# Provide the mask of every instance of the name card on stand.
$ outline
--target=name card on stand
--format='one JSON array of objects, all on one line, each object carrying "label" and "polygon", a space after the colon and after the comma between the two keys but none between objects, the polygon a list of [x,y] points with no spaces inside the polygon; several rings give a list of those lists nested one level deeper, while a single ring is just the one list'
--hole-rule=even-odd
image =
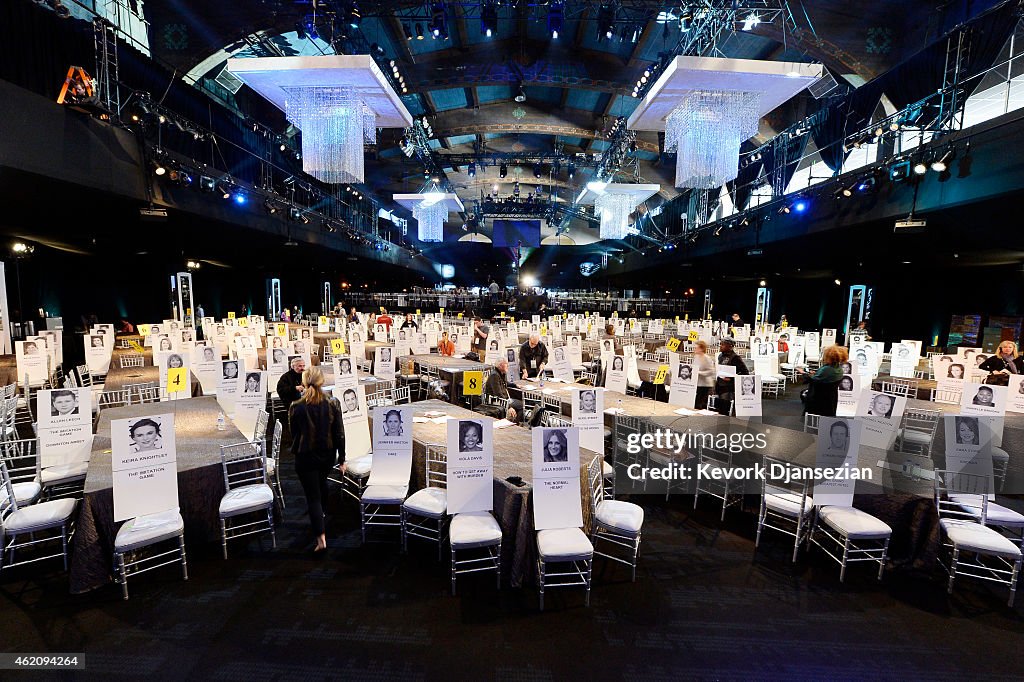
[{"label": "name card on stand", "polygon": [[108,374],[114,343],[114,335],[106,335],[92,334],[84,337],[84,348],[86,363],[91,376]]},{"label": "name card on stand", "polygon": [[1004,386],[970,383],[964,383],[961,399],[961,413],[965,415],[974,415],[987,417],[992,433],[992,445],[999,448],[1002,443],[1004,417],[1008,400],[1008,386]]},{"label": "name card on stand", "polygon": [[1024,375],[1017,375],[1009,376],[1009,384],[1007,388],[1007,396],[1006,411],[1017,413],[1024,413]]},{"label": "name card on stand", "polygon": [[[154,351],[154,362],[158,368],[161,393],[160,391],[161,401],[191,398],[191,381],[189,373],[189,363],[190,359],[187,354],[177,351],[166,352]],[[174,386],[174,391],[169,390],[169,371],[174,373],[179,385]],[[184,372],[175,372],[175,370],[184,370]]]},{"label": "name card on stand", "polygon": [[819,423],[816,458],[816,468],[834,470],[838,474],[832,478],[816,480],[813,489],[814,506],[833,505],[843,507],[852,507],[856,481],[850,474],[844,475],[842,471],[856,471],[861,437],[861,425],[854,420],[831,417],[821,417]]},{"label": "name card on stand", "polygon": [[678,353],[671,353],[670,357],[671,385],[671,390],[669,394],[669,404],[695,409],[698,378],[698,372],[691,363],[682,363]]},{"label": "name card on stand", "polygon": [[226,414],[230,415],[234,413],[237,396],[240,389],[240,376],[244,367],[242,360],[221,360],[221,376],[217,388],[217,401]]},{"label": "name card on stand", "polygon": [[992,453],[994,435],[990,418],[975,415],[943,416],[946,468],[949,472],[970,474],[983,477],[988,481],[988,500],[995,501],[994,475]]},{"label": "name card on stand", "polygon": [[566,346],[570,363],[574,369],[575,368],[583,366],[584,361],[583,360],[582,345],[580,337],[576,335],[566,336]]},{"label": "name card on stand", "polygon": [[912,346],[904,343],[896,343],[892,345],[891,352],[890,375],[894,377],[913,378],[915,371],[918,359]]},{"label": "name card on stand", "polygon": [[604,452],[604,390],[600,388],[589,388],[587,389],[575,389],[572,393],[572,418],[573,424],[579,431],[580,446],[598,453]]},{"label": "name card on stand", "polygon": [[606,389],[625,394],[627,386],[627,377],[624,365],[624,360],[623,356],[612,356],[610,368],[606,371],[604,384]]},{"label": "name card on stand", "polygon": [[579,527],[583,525],[580,484],[579,459],[580,449],[578,428],[532,428],[533,494],[534,518],[536,530]]},{"label": "name card on stand", "polygon": [[449,514],[493,510],[493,420],[482,418],[477,419],[449,419],[447,424],[447,510]]},{"label": "name card on stand", "polygon": [[92,431],[91,388],[85,387],[70,389],[51,389],[39,391],[37,395],[37,424],[39,443],[39,465],[44,468],[89,461],[93,437]]},{"label": "name card on stand", "polygon": [[374,341],[382,343],[388,343],[389,339],[388,340],[387,326],[383,324],[375,324],[373,329]]},{"label": "name card on stand", "polygon": [[551,365],[555,378],[566,383],[574,383],[574,378],[572,366],[568,358],[565,347],[553,348],[552,355],[553,361]]},{"label": "name card on stand", "polygon": [[48,379],[48,357],[41,341],[16,341],[15,345],[17,370],[19,383],[24,380],[27,374],[29,383],[34,386],[44,384]]},{"label": "name card on stand", "polygon": [[418,355],[426,355],[430,353],[431,346],[428,337],[427,333],[415,332],[411,334],[412,338],[412,353]]},{"label": "name card on stand", "polygon": [[340,387],[336,385],[333,390],[333,395],[342,403],[343,417],[343,425],[345,433],[345,450],[347,459],[361,457],[371,452],[371,444],[368,420],[368,413],[365,395],[365,388],[362,384],[351,387]]},{"label": "name card on stand", "polygon": [[373,450],[373,466],[367,485],[408,486],[411,473],[413,441],[413,408],[408,406],[376,406],[373,412],[373,431],[372,436]]},{"label": "name card on stand", "polygon": [[259,410],[265,409],[268,383],[267,372],[247,370],[242,378],[242,390],[237,394],[233,419],[236,426],[247,439],[251,439],[255,433],[255,429],[258,418]]},{"label": "name card on stand", "polygon": [[176,509],[178,505],[178,495],[174,422],[174,413],[111,421],[112,469],[114,520],[120,521],[140,516]]},{"label": "name card on stand", "polygon": [[334,386],[344,388],[351,388],[358,385],[358,367],[348,355],[334,355],[333,360]]},{"label": "name card on stand", "polygon": [[394,348],[389,346],[375,348],[375,358],[373,368],[373,373],[376,377],[387,380],[394,380],[396,374]]},{"label": "name card on stand", "polygon": [[734,394],[735,414],[739,417],[760,417],[762,413],[761,388],[761,377],[757,375],[743,375],[736,378],[736,389]]},{"label": "name card on stand", "polygon": [[857,415],[862,417],[863,431],[861,435],[861,443],[866,446],[888,450],[894,445],[900,423],[906,407],[907,398],[901,396],[897,397],[865,388],[860,393],[856,411]]},{"label": "name card on stand", "polygon": [[520,364],[518,360],[518,354],[515,348],[508,348],[504,350],[505,356],[508,362],[508,369],[507,376],[512,383],[521,377],[521,373]]}]

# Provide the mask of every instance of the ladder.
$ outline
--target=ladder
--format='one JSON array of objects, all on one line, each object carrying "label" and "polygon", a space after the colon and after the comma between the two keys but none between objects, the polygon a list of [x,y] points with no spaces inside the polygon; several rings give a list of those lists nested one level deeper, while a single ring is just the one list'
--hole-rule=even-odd
[{"label": "ladder", "polygon": [[114,24],[102,17],[97,16],[93,21],[94,48],[96,65],[95,76],[97,83],[96,91],[98,100],[101,106],[114,115],[118,114],[120,110],[119,80],[117,30]]}]

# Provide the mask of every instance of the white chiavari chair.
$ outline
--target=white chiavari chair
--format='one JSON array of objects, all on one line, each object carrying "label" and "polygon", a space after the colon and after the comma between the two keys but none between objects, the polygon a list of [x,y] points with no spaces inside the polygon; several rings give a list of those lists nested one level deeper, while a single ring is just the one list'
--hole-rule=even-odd
[{"label": "white chiavari chair", "polygon": [[440,560],[447,524],[447,457],[446,446],[437,444],[426,445],[425,474],[426,487],[414,493],[405,499],[401,507],[402,552],[407,552],[409,535],[438,544],[438,560]]},{"label": "white chiavari chair", "polygon": [[[805,479],[782,482],[765,476],[762,481],[762,491],[755,544],[755,549],[758,547],[763,530],[772,529],[794,538],[792,561],[796,561],[800,547],[806,540],[812,525],[813,499],[809,493],[809,481]],[[790,463],[764,456],[764,469],[771,470],[772,466],[790,467]]]},{"label": "white chiavari chair", "polygon": [[[595,555],[600,556],[625,564],[631,568],[632,579],[635,583],[644,512],[640,506],[629,502],[607,499],[604,494],[604,476],[601,456],[595,456],[589,464],[587,474],[591,496],[591,525],[590,540]],[[623,556],[597,551],[601,541],[624,548],[628,551],[628,556]]]},{"label": "white chiavari chair", "polygon": [[[274,493],[267,480],[264,443],[246,442],[220,446],[222,469],[226,492],[219,505],[219,512],[224,560],[228,559],[227,540],[270,532],[272,545],[276,550],[276,535],[273,516]],[[242,516],[255,516],[255,519],[236,524],[235,519]]]},{"label": "white chiavari chair", "polygon": [[[7,467],[6,459],[0,459],[0,527],[4,531],[0,538],[0,570],[59,557],[63,559],[65,572],[68,568],[68,547],[74,533],[74,514],[78,501],[70,497],[23,506],[19,504]],[[35,551],[43,546],[60,541],[61,552],[46,554],[16,561],[16,552]]]}]

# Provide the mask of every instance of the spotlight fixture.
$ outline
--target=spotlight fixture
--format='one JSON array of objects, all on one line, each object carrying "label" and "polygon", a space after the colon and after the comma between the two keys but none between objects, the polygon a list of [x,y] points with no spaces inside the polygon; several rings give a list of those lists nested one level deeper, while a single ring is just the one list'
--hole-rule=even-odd
[{"label": "spotlight fixture", "polygon": [[557,40],[562,29],[564,17],[564,3],[560,1],[555,1],[549,9],[547,20],[547,28],[551,35],[552,39]]},{"label": "spotlight fixture", "polygon": [[931,164],[931,170],[938,172],[945,172],[948,168],[948,163],[953,157],[953,150],[948,150],[942,157]]},{"label": "spotlight fixture", "polygon": [[766,286],[766,280],[762,279],[759,282],[759,286],[763,287]]},{"label": "spotlight fixture", "polygon": [[422,23],[418,23],[415,25],[416,39],[419,40],[423,40],[425,36],[424,35],[424,29]]},{"label": "spotlight fixture", "polygon": [[742,22],[742,31],[750,31],[761,23],[761,20],[759,16],[756,12],[752,12],[745,17],[745,18]]},{"label": "spotlight fixture", "polygon": [[803,213],[807,210],[809,203],[804,199],[799,199],[793,203],[793,210],[798,213]]},{"label": "spotlight fixture", "polygon": [[200,189],[205,192],[214,192],[216,189],[216,183],[214,179],[210,177],[206,176],[200,176]]},{"label": "spotlight fixture", "polygon": [[467,171],[469,177],[474,178],[476,175],[476,164],[472,162],[468,164]]},{"label": "spotlight fixture", "polygon": [[875,174],[871,173],[860,178],[856,184],[856,188],[858,192],[864,193],[875,189],[877,182]]},{"label": "spotlight fixture", "polygon": [[428,27],[434,39],[438,39],[447,40],[449,36],[447,26],[445,6],[440,2],[434,2],[431,7],[431,21]]},{"label": "spotlight fixture", "polygon": [[533,172],[535,178],[541,178],[543,170],[542,164],[538,163],[534,166]]},{"label": "spotlight fixture", "polygon": [[403,23],[403,31],[407,41],[411,41],[413,38],[413,34],[410,25],[407,23]]},{"label": "spotlight fixture", "polygon": [[277,206],[273,202],[273,201],[268,198],[264,203],[264,205],[268,213],[272,215],[277,212]]},{"label": "spotlight fixture", "polygon": [[572,180],[574,177],[576,171],[576,167],[573,163],[569,163],[567,167],[567,173],[568,179]]},{"label": "spotlight fixture", "polygon": [[928,170],[928,165],[922,160],[913,165],[913,170],[916,175],[925,175]]},{"label": "spotlight fixture", "polygon": [[158,161],[154,161],[154,174],[158,176],[163,176],[168,170]]},{"label": "spotlight fixture", "polygon": [[487,0],[481,10],[481,31],[487,37],[492,37],[497,31],[498,16],[497,15],[497,4],[496,0]]},{"label": "spotlight fixture", "polygon": [[499,167],[499,177],[503,179],[507,176],[508,168],[506,163],[501,163]]},{"label": "spotlight fixture", "polygon": [[778,210],[778,214],[781,215],[787,214],[791,213],[791,209],[789,205],[782,205]]},{"label": "spotlight fixture", "polygon": [[[681,32],[687,32],[692,28],[693,13],[689,6],[681,10],[679,18],[679,26]],[[667,22],[665,28],[667,32]]]},{"label": "spotlight fixture", "polygon": [[236,192],[233,196],[234,202],[239,205],[243,205],[247,202],[247,198],[245,194],[241,192]]},{"label": "spotlight fixture", "polygon": [[610,4],[605,4],[600,6],[598,13],[597,26],[597,37],[599,42],[605,39],[611,39],[614,34],[616,8]]},{"label": "spotlight fixture", "polygon": [[514,102],[521,103],[526,102],[527,98],[522,86],[520,82],[518,87],[518,91],[514,98]]},{"label": "spotlight fixture", "polygon": [[890,168],[890,179],[894,182],[901,182],[909,177],[911,172],[910,160],[894,163]]},{"label": "spotlight fixture", "polygon": [[221,194],[224,200],[230,199],[232,194],[231,187],[228,183],[223,181],[217,184],[217,189]]}]

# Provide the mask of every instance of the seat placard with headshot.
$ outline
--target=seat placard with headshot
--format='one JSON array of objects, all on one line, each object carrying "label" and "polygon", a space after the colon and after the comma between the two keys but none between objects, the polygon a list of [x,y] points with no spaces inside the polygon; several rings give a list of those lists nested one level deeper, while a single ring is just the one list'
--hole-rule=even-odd
[{"label": "seat placard with headshot", "polygon": [[481,418],[451,419],[447,422],[447,509],[449,514],[468,512],[489,511],[493,510],[493,420],[482,416]]},{"label": "seat placard with headshot", "polygon": [[217,402],[228,416],[233,414],[238,393],[240,389],[240,378],[244,372],[244,361],[227,359],[221,361],[221,375],[217,387]]},{"label": "seat placard with headshot", "polygon": [[334,355],[332,360],[334,379],[334,386],[343,388],[351,388],[358,385],[358,366],[349,355]]},{"label": "seat placard with headshot", "polygon": [[740,375],[734,381],[735,388],[734,399],[735,416],[740,417],[762,417],[762,404],[761,377],[757,375]]},{"label": "seat placard with headshot", "polygon": [[93,438],[92,430],[91,389],[87,387],[77,388],[49,389],[39,391],[37,395],[39,465],[44,468],[88,461],[90,457]]},{"label": "seat placard with headshot", "polygon": [[373,411],[373,430],[372,434],[373,450],[373,465],[367,485],[408,486],[411,474],[413,441],[413,408],[409,406],[374,406]]},{"label": "seat placard with headshot", "polygon": [[[849,471],[857,467],[862,428],[858,420],[833,417],[821,417],[818,431],[816,455],[816,467],[823,469],[830,469],[837,472]],[[849,475],[838,473],[835,477],[815,481],[812,495],[815,506],[830,506],[852,507],[856,480]]]},{"label": "seat placard with headshot", "polygon": [[978,415],[946,415],[942,417],[945,445],[945,467],[948,472],[970,474],[983,477],[988,483],[988,497],[991,502],[995,500],[994,472],[993,463],[994,432],[992,428],[992,418]]},{"label": "seat placard with headshot", "polygon": [[579,430],[580,446],[597,453],[604,453],[604,388],[581,388],[572,390],[571,403],[572,424]]},{"label": "seat placard with headshot", "polygon": [[887,450],[893,447],[908,399],[902,396],[894,396],[865,387],[861,391],[857,402],[856,414],[862,424],[861,445]]},{"label": "seat placard with headshot", "polygon": [[178,507],[178,488],[176,462],[176,449],[173,413],[111,420],[111,451],[114,515],[115,522],[140,516],[172,510]]},{"label": "seat placard with headshot", "polygon": [[1004,420],[1008,398],[1009,386],[1004,386],[974,383],[964,383],[960,407],[961,414],[988,417],[987,421],[992,433],[992,445],[999,448],[1002,444]]},{"label": "seat placard with headshot", "polygon": [[669,404],[691,409],[695,409],[698,378],[698,372],[693,364],[688,362],[682,362],[680,354],[676,353],[670,353],[670,361],[671,389],[669,395]]},{"label": "seat placard with headshot", "polygon": [[342,420],[345,434],[345,450],[347,459],[353,459],[371,453],[371,443],[368,419],[368,413],[364,386],[342,387],[335,385],[332,395],[341,402],[343,414]]},{"label": "seat placard with headshot", "polygon": [[266,372],[257,370],[246,370],[239,378],[240,389],[236,395],[235,406],[233,420],[236,426],[246,439],[251,439],[254,435],[260,409],[265,409],[268,383],[268,376]]},{"label": "seat placard with headshot", "polygon": [[578,429],[574,427],[547,428],[532,429],[533,481],[533,501],[535,530],[559,528],[577,528],[583,525],[580,480],[580,450]]}]

